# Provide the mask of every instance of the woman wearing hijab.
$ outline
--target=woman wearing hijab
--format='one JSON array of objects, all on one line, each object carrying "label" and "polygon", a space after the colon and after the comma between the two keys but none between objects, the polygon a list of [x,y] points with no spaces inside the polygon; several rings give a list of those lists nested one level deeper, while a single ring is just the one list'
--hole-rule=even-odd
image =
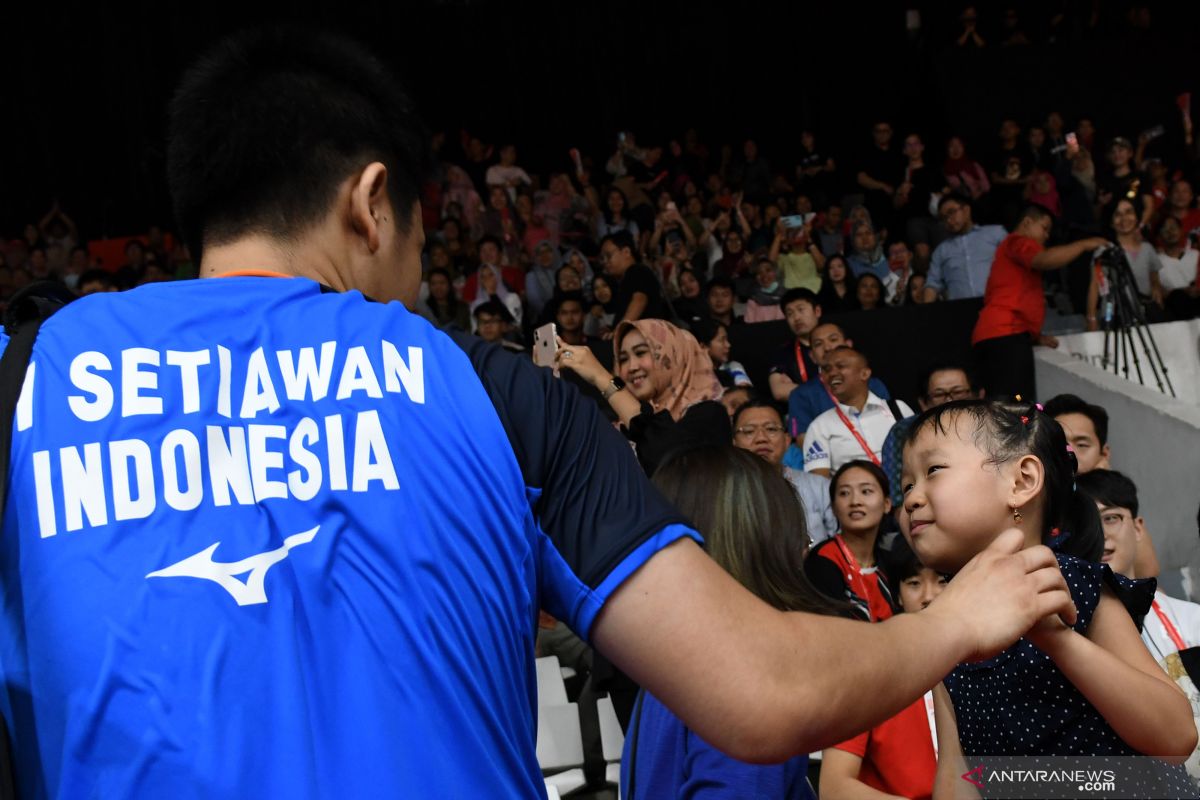
[{"label": "woman wearing hijab", "polygon": [[585,322],[584,329],[586,336],[600,337],[611,331],[615,315],[615,300],[617,288],[615,281],[606,274],[597,274],[591,282],[593,301]]},{"label": "woman wearing hijab", "polygon": [[[477,271],[478,278],[475,289],[475,296],[471,302],[470,308],[472,312],[480,305],[490,300],[495,300],[503,304],[513,317],[513,328],[519,330],[522,318],[522,308],[519,296],[509,290],[503,282],[499,268],[485,263]],[[474,332],[474,317],[472,313],[472,332]]]},{"label": "woman wearing hijab", "polygon": [[883,249],[881,238],[869,223],[859,223],[854,229],[851,239],[852,251],[847,261],[854,276],[859,279],[865,274],[873,274],[882,282],[891,271]]},{"label": "woman wearing hijab", "polygon": [[587,347],[574,347],[560,341],[556,367],[572,370],[598,390],[616,415],[626,436],[635,443],[638,459],[650,475],[665,456],[682,447],[708,443],[727,444],[732,436],[727,412],[719,401],[722,391],[709,354],[690,333],[662,320],[648,319],[619,323],[613,340],[617,377],[608,372]]},{"label": "woman wearing hijab", "polygon": [[977,201],[987,194],[991,187],[986,172],[980,164],[966,156],[964,141],[959,137],[955,136],[950,138],[947,144],[947,157],[943,165],[943,173],[946,183],[954,192],[968,196]]}]

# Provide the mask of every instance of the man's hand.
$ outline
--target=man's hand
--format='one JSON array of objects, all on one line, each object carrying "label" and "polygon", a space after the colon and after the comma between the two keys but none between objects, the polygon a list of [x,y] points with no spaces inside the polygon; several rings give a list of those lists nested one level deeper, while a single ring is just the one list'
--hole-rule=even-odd
[{"label": "man's hand", "polygon": [[1043,618],[1058,614],[1068,625],[1076,621],[1076,609],[1053,552],[1044,545],[1023,549],[1024,535],[1019,529],[1009,529],[996,538],[989,547],[974,557],[957,574],[946,589],[922,614],[935,614],[942,624],[962,637],[970,660],[982,660],[992,657],[1010,646]]},{"label": "man's hand", "polygon": [[1040,346],[1056,349],[1059,345],[1059,341],[1056,337],[1048,335],[1039,335],[1035,343]]}]

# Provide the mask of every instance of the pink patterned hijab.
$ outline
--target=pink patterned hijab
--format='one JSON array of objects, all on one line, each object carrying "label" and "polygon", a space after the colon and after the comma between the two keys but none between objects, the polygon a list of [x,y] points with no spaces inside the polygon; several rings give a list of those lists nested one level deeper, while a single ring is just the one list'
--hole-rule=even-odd
[{"label": "pink patterned hijab", "polygon": [[711,357],[690,332],[685,331],[663,320],[648,319],[619,323],[614,338],[614,359],[619,360],[620,345],[630,330],[637,329],[650,347],[655,365],[660,374],[654,382],[661,387],[658,394],[650,402],[653,412],[667,410],[674,420],[679,420],[690,407],[703,401],[718,400],[721,396],[721,387],[713,368]]}]

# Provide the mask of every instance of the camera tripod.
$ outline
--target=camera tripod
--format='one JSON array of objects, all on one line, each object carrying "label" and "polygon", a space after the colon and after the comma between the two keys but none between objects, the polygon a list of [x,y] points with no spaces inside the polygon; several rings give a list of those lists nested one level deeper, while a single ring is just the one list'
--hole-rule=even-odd
[{"label": "camera tripod", "polygon": [[1165,365],[1152,332],[1147,326],[1145,312],[1127,255],[1121,246],[1113,245],[1100,252],[1096,265],[1099,277],[1099,297],[1104,340],[1102,368],[1107,370],[1110,366],[1115,374],[1122,374],[1128,381],[1131,361],[1139,383],[1146,386],[1138,349],[1147,354],[1150,369],[1160,392],[1176,396]]}]

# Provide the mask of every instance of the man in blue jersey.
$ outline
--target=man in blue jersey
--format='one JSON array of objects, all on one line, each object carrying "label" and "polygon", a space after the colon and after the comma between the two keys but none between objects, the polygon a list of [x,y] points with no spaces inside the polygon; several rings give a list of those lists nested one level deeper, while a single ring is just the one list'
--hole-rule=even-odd
[{"label": "man in blue jersey", "polygon": [[[170,109],[169,178],[179,223],[206,278],[84,298],[49,318],[39,334],[14,421],[9,500],[0,545],[3,615],[0,625],[0,710],[9,726],[20,791],[26,797],[538,797],[545,794],[535,755],[534,639],[539,608],[562,620],[665,703],[704,739],[744,760],[781,759],[847,738],[904,708],[961,660],[996,654],[1047,613],[1074,613],[1049,550],[1024,550],[1015,531],[967,566],[927,611],[875,626],[775,611],[753,597],[705,556],[696,534],[645,480],[627,444],[573,388],[526,360],[471,337],[451,338],[406,309],[417,300],[422,240],[418,192],[423,135],[408,100],[373,57],[339,38],[278,27],[227,39],[187,73]],[[879,687],[864,705],[857,686]]]}]

